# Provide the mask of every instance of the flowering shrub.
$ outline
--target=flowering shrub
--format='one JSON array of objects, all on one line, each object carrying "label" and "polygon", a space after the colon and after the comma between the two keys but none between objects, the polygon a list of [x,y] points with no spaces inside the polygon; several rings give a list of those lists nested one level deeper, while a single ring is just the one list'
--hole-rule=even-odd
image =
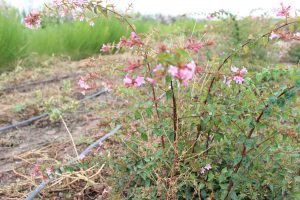
[{"label": "flowering shrub", "polygon": [[[293,105],[299,104],[298,94],[300,87],[299,77],[295,76],[297,68],[284,69],[250,66],[244,67],[238,59],[239,52],[249,45],[254,45],[261,40],[298,40],[298,34],[286,29],[297,21],[290,18],[290,8],[282,5],[276,14],[285,18],[282,22],[257,39],[250,39],[236,49],[221,62],[211,61],[200,55],[207,48],[214,48],[215,42],[204,37],[200,40],[195,37],[188,37],[181,40],[162,39],[158,36],[140,35],[133,29],[129,38],[121,37],[119,44],[104,44],[100,51],[107,53],[122,49],[135,55],[136,60],[130,59],[127,66],[123,67],[124,75],[123,81],[125,88],[135,88],[138,102],[129,123],[135,123],[134,127],[126,130],[135,132],[125,144],[128,150],[123,156],[116,158],[111,166],[115,171],[118,189],[126,198],[144,199],[207,199],[292,199],[299,196],[299,170],[296,163],[299,159],[298,148],[299,137],[295,133],[299,127],[299,110],[293,110]],[[69,12],[86,9],[90,7],[104,9],[93,1],[56,1],[56,5],[63,2],[58,9]],[[86,90],[90,88],[84,77],[80,77],[78,84],[80,88]],[[79,11],[78,15],[86,16],[84,11]],[[122,172],[122,178],[118,175]]]},{"label": "flowering shrub", "polygon": [[24,20],[26,27],[31,29],[36,28],[40,28],[41,24],[41,22],[40,13],[37,11],[31,11],[25,18]]}]

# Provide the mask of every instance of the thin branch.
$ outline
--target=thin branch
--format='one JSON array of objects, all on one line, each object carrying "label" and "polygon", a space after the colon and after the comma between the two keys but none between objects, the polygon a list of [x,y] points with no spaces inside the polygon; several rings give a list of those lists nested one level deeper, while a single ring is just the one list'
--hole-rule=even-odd
[{"label": "thin branch", "polygon": [[69,135],[73,145],[74,150],[76,154],[77,159],[79,159],[79,155],[77,150],[76,145],[74,141],[73,137],[66,124],[62,116],[60,115],[59,115],[61,120],[62,120],[63,123],[65,128],[66,128],[67,131]]}]

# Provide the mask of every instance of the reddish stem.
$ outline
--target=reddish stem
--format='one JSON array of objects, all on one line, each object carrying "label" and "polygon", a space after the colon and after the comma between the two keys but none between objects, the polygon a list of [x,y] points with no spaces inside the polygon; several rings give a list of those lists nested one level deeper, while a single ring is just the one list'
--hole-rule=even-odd
[{"label": "reddish stem", "polygon": [[171,81],[171,88],[172,94],[173,112],[173,121],[174,137],[174,141],[177,141],[178,137],[177,130],[177,120],[178,122],[177,113],[176,99],[173,85],[173,81]]},{"label": "reddish stem", "polygon": [[[160,115],[158,109],[158,101],[157,101],[155,89],[153,84],[151,84],[153,98],[154,106],[155,104],[155,109],[158,119],[160,119]],[[149,74],[149,75],[152,79],[152,77],[151,71],[150,64],[147,62],[147,66]],[[162,134],[161,139],[161,143],[164,150],[165,148],[165,144],[164,137]],[[146,61],[147,61],[147,54],[145,57]]]}]

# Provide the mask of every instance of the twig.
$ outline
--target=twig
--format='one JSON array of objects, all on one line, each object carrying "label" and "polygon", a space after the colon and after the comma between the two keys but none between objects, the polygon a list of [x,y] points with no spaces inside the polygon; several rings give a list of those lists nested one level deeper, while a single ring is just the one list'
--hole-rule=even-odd
[{"label": "twig", "polygon": [[73,137],[64,120],[62,116],[60,114],[59,116],[63,123],[69,135],[72,142],[73,147],[76,154],[77,159],[79,159],[79,155],[77,150],[76,145],[74,141]]}]

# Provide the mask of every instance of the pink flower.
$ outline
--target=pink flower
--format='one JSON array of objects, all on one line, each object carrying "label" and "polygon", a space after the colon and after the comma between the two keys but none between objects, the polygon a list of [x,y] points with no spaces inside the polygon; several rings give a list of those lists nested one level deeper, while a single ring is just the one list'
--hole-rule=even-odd
[{"label": "pink flower", "polygon": [[145,83],[144,78],[145,77],[139,76],[135,79],[135,84],[133,85],[138,86],[140,86],[144,84]]},{"label": "pink flower", "polygon": [[91,89],[91,86],[85,82],[85,78],[82,76],[80,76],[80,78],[78,82],[78,86],[82,89],[86,90]]},{"label": "pink flower", "polygon": [[194,61],[191,61],[191,62],[185,65],[178,67],[172,66],[172,65],[170,66],[168,71],[174,78],[178,78],[179,80],[183,82],[184,86],[188,87],[188,82],[192,79],[195,74],[197,66],[196,65]]},{"label": "pink flower", "polygon": [[186,67],[187,68],[180,69],[178,74],[179,79],[181,79],[185,87],[186,86],[187,88],[188,84],[188,81],[192,79],[194,74],[194,72]]},{"label": "pink flower", "polygon": [[212,170],[212,168],[211,164],[208,164],[204,167],[208,172],[211,168]]},{"label": "pink flower", "polygon": [[294,34],[294,37],[300,38],[300,32],[298,32]]},{"label": "pink flower", "polygon": [[127,40],[123,35],[120,39],[120,41],[118,45],[117,44],[117,48],[121,48],[125,46],[131,47],[136,46],[142,46],[143,44],[143,43],[138,35],[134,32],[132,32],[129,39]]},{"label": "pink flower", "polygon": [[127,74],[123,80],[124,85],[127,87],[131,87],[133,85],[134,81],[134,79],[133,79],[129,76]]},{"label": "pink flower", "polygon": [[118,49],[123,48],[121,47],[126,46],[127,42],[127,40],[123,35],[120,39],[120,41],[117,46]]},{"label": "pink flower", "polygon": [[206,166],[201,168],[201,174],[204,174],[205,173],[211,169],[212,169],[212,168],[211,164],[206,164]]},{"label": "pink flower", "polygon": [[134,46],[139,46],[143,45],[143,43],[139,37],[135,32],[132,32],[130,37],[128,41],[127,42],[127,46],[131,47]]},{"label": "pink flower", "polygon": [[53,172],[52,168],[46,168],[46,171],[47,175],[51,175]]},{"label": "pink flower", "polygon": [[133,61],[128,61],[128,65],[127,68],[123,69],[126,71],[124,72],[133,71],[138,68],[141,67],[140,61],[137,62],[139,63],[131,62]]},{"label": "pink flower", "polygon": [[233,79],[237,84],[242,84],[244,80],[245,79],[241,76],[234,76]]},{"label": "pink flower", "polygon": [[155,80],[151,78],[146,78],[146,82],[147,81],[152,84],[155,84]]},{"label": "pink flower", "polygon": [[162,70],[162,66],[163,65],[159,64],[153,69],[153,72],[156,72],[160,70],[161,68]]},{"label": "pink flower", "polygon": [[132,78],[128,75],[127,74],[123,80],[124,85],[127,87],[138,87],[144,84],[145,82],[145,78],[142,76],[138,76],[136,79]]},{"label": "pink flower", "polygon": [[288,17],[289,15],[290,10],[291,12],[291,6],[289,6],[285,7],[281,1],[280,5],[281,7],[280,9],[276,9],[274,10],[277,16],[282,17]]},{"label": "pink flower", "polygon": [[235,73],[237,73],[239,70],[240,69],[234,66],[232,68],[231,66],[231,71]]},{"label": "pink flower", "polygon": [[242,75],[242,76],[246,74],[248,72],[246,68],[244,66],[240,71],[240,75]]},{"label": "pink flower", "polygon": [[111,45],[109,44],[103,44],[103,45],[100,51],[104,53],[110,52],[111,49]]},{"label": "pink flower", "polygon": [[196,67],[197,67],[194,61],[192,61],[185,66],[192,71],[194,73],[195,73]]},{"label": "pink flower", "polygon": [[104,89],[109,92],[112,91],[112,85],[108,83],[103,81],[102,83],[101,81],[101,85],[105,88]]},{"label": "pink flower", "polygon": [[214,15],[213,14],[209,14],[206,18],[208,20],[210,20],[214,18]]},{"label": "pink flower", "polygon": [[25,18],[24,20],[25,24],[26,27],[31,29],[38,28],[41,26],[41,16],[39,12],[37,11],[31,11]]},{"label": "pink flower", "polygon": [[62,2],[62,0],[54,0],[51,2],[55,5],[60,5]]},{"label": "pink flower", "polygon": [[202,167],[201,170],[201,174],[204,174],[206,171],[206,169]]},{"label": "pink flower", "polygon": [[38,164],[34,164],[33,168],[32,175],[33,176],[35,177],[40,175],[41,173],[40,166]]},{"label": "pink flower", "polygon": [[172,65],[169,67],[169,68],[168,72],[172,75],[170,76],[177,77],[178,73],[178,68]]},{"label": "pink flower", "polygon": [[190,39],[188,40],[187,49],[194,51],[196,53],[200,52],[199,51],[203,46],[201,43],[196,41],[192,39]]},{"label": "pink flower", "polygon": [[82,7],[84,5],[85,1],[86,0],[77,0],[74,2],[76,6],[78,6]]},{"label": "pink flower", "polygon": [[280,35],[277,34],[273,32],[272,31],[269,37],[270,41],[271,40],[275,39],[280,38]]},{"label": "pink flower", "polygon": [[244,81],[244,75],[248,72],[246,68],[244,67],[241,69],[238,68],[234,66],[232,68],[231,66],[231,71],[234,73],[233,78],[227,77],[224,76],[224,78],[223,83],[227,85],[228,86],[230,86],[230,84],[232,80],[236,82],[238,84],[242,84]]},{"label": "pink flower", "polygon": [[163,42],[163,43],[158,45],[159,54],[160,53],[168,51],[167,50],[167,44]]}]

